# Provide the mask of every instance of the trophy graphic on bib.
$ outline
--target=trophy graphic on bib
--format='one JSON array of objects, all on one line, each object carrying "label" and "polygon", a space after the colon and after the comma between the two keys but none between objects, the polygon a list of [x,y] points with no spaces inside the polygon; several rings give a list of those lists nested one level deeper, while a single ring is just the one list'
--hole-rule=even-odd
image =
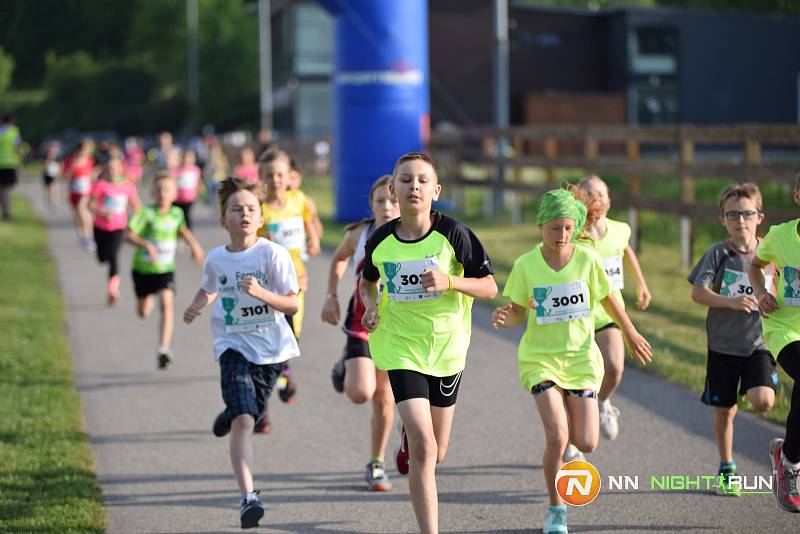
[{"label": "trophy graphic on bib", "polygon": [[544,303],[552,292],[552,287],[533,287],[533,298],[536,304],[536,313],[537,317],[542,317],[550,314],[545,308]]},{"label": "trophy graphic on bib", "polygon": [[739,278],[736,273],[726,269],[723,274],[722,282],[720,290],[720,294],[724,296],[730,296],[734,294],[734,291],[731,291],[730,287],[734,285]]},{"label": "trophy graphic on bib", "polygon": [[225,313],[224,319],[226,327],[234,324],[234,319],[231,313],[236,306],[238,302],[238,297],[222,297],[222,306]]},{"label": "trophy graphic on bib", "polygon": [[403,264],[399,263],[389,262],[384,262],[384,270],[386,277],[386,286],[389,293],[399,293],[399,288],[394,284],[394,279],[401,268]]}]

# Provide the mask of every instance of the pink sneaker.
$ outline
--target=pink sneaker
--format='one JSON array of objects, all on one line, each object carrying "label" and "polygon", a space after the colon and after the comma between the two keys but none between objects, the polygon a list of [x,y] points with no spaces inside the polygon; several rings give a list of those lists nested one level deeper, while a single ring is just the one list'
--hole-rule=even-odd
[{"label": "pink sneaker", "polygon": [[784,440],[780,438],[774,438],[770,443],[769,449],[770,459],[774,476],[774,485],[773,492],[775,493],[778,503],[784,510],[795,513],[800,513],[800,469],[796,470],[789,470],[783,465],[782,458],[782,448]]}]

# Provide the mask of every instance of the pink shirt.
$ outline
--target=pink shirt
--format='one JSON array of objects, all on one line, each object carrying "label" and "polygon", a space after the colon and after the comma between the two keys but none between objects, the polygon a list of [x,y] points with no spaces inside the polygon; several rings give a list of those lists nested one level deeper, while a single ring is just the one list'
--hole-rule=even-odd
[{"label": "pink shirt", "polygon": [[235,175],[238,177],[243,179],[248,182],[257,182],[259,179],[258,165],[254,164],[252,165],[238,165],[235,169]]},{"label": "pink shirt", "polygon": [[92,185],[91,194],[96,206],[106,215],[96,214],[93,223],[96,228],[105,231],[112,231],[124,229],[127,225],[127,209],[129,201],[136,196],[136,188],[130,181],[114,182],[109,182],[105,180],[99,180]]},{"label": "pink shirt", "polygon": [[144,151],[140,148],[135,148],[133,149],[126,149],[125,156],[126,175],[130,180],[139,181],[142,177],[142,162],[144,158]]},{"label": "pink shirt", "polygon": [[197,196],[200,182],[200,176],[201,172],[198,166],[186,166],[173,170],[173,174],[177,177],[177,186],[178,190],[177,195],[176,202],[181,203],[189,203],[194,202]]}]

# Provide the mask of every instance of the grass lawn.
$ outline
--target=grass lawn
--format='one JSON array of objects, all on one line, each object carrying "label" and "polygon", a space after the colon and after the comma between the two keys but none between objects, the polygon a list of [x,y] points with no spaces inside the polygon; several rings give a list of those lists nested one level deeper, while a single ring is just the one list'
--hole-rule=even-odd
[{"label": "grass lawn", "polygon": [[[626,275],[625,297],[632,318],[637,327],[653,346],[655,359],[645,369],[669,380],[689,387],[699,395],[702,391],[705,377],[706,351],[705,317],[707,309],[691,301],[691,288],[686,279],[689,270],[680,266],[678,217],[642,211],[642,242],[639,258],[654,300],[648,310],[641,312],[635,309],[635,282]],[[513,225],[507,212],[488,220],[480,215],[484,191],[479,188],[468,188],[464,196],[466,207],[454,215],[473,229],[490,252],[497,273],[498,287],[502,288],[515,259],[539,242],[540,235],[535,223],[535,198],[523,198],[523,223]],[[333,248],[337,246],[343,234],[343,225],[333,222],[333,193],[328,177],[308,177],[302,188],[316,200],[324,227],[323,245]],[[715,221],[695,224],[694,258],[698,259],[711,244],[727,237],[724,228]],[[775,408],[764,416],[781,424],[785,423],[791,391],[791,380],[779,367],[779,384]],[[698,202],[714,204],[726,184],[723,180],[701,180],[697,192]],[[791,203],[781,185],[763,187],[765,209],[772,207],[791,208]],[[646,194],[656,197],[670,198],[678,195],[677,183],[665,182],[654,186]],[[625,221],[624,211],[611,209],[610,218]],[[573,181],[581,175],[573,173],[559,177]],[[626,365],[639,367],[631,358]],[[506,302],[501,296],[492,305]],[[748,402],[744,401],[739,406],[747,407]],[[442,196],[448,198],[446,188]],[[762,235],[769,228],[761,228]]]},{"label": "grass lawn", "polygon": [[48,253],[46,229],[27,201],[15,196],[13,202],[14,222],[0,221],[0,293],[0,322],[4,347],[0,354],[0,519],[0,532],[75,533],[103,533],[106,519],[87,435],[82,430],[80,399],[74,389],[71,362],[64,327],[64,306],[58,284],[55,263]]}]

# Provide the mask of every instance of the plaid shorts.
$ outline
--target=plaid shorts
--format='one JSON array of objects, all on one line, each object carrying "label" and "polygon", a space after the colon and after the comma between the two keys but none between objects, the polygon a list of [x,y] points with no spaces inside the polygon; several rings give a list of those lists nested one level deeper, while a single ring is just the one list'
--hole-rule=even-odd
[{"label": "plaid shorts", "polygon": [[265,409],[275,384],[287,364],[283,363],[260,365],[252,364],[238,351],[228,349],[221,356],[219,360],[220,368],[220,379],[223,400],[226,406],[227,415],[232,419],[243,414],[250,414],[257,420]]}]

